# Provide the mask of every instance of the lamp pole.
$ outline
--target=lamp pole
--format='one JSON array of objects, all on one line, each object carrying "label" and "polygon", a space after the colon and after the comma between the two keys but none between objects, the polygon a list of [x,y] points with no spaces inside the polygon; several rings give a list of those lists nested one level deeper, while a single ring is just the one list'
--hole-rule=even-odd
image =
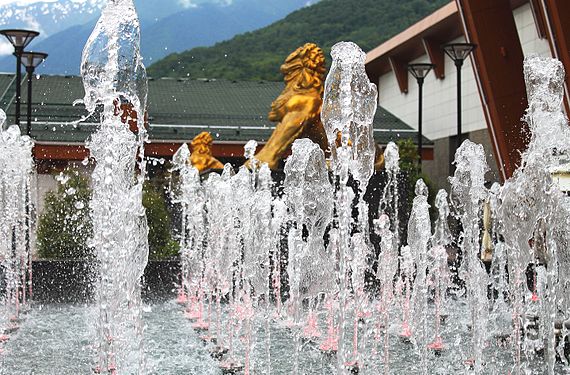
[{"label": "lamp pole", "polygon": [[[38,66],[49,56],[45,53],[37,52],[22,52],[20,55],[21,64],[25,67],[27,74],[27,118],[26,135],[30,136],[32,116],[32,88],[33,74],[37,66]],[[25,220],[26,226],[26,251],[28,255],[27,264],[28,262],[28,270],[27,288],[26,287],[26,281],[24,275],[24,282],[22,290],[22,299],[25,304],[26,300],[26,288],[28,291],[28,298],[32,298],[32,258],[30,242],[30,203],[29,190],[27,187],[26,192],[25,210],[26,216]]]},{"label": "lamp pole", "polygon": [[20,126],[21,97],[21,55],[24,49],[20,47],[15,47],[16,65],[17,65],[16,72],[16,92],[15,115],[15,123]]},{"label": "lamp pole", "polygon": [[476,45],[471,43],[451,43],[445,45],[442,47],[446,54],[453,60],[456,67],[457,74],[457,135],[455,151],[458,149],[461,144],[463,136],[462,131],[462,87],[461,71],[465,60],[469,55],[472,52],[476,49]]},{"label": "lamp pole", "polygon": [[426,63],[418,63],[414,64],[408,64],[408,70],[416,79],[418,86],[419,97],[418,98],[418,137],[417,142],[418,146],[419,166],[421,171],[422,162],[423,140],[423,86],[425,78],[429,73],[435,66],[434,64]]},{"label": "lamp pole", "polygon": [[457,82],[456,87],[457,85],[457,135],[455,151],[459,148],[462,142],[462,136],[463,138],[462,129],[462,85],[461,72],[464,60],[459,59],[455,61]]},{"label": "lamp pole", "polygon": [[3,35],[7,38],[14,48],[14,54],[16,57],[16,87],[15,120],[16,125],[20,125],[21,109],[21,71],[22,55],[25,49],[33,39],[39,35],[39,32],[30,30],[16,29],[6,29],[4,30],[0,30],[0,35]]},{"label": "lamp pole", "polygon": [[27,73],[27,85],[28,83],[27,92],[27,123],[26,130],[25,134],[29,136],[31,131],[32,113],[32,85],[33,75],[37,66],[38,66],[47,58],[48,54],[39,52],[23,52],[22,55],[22,64],[25,68]]}]

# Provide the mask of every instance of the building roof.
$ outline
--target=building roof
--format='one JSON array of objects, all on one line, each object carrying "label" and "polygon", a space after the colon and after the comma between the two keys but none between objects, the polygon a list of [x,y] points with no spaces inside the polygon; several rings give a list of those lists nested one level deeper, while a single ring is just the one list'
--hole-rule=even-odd
[{"label": "building roof", "polygon": [[[412,61],[424,55],[428,55],[430,62],[436,65],[435,72],[438,78],[444,78],[442,45],[465,34],[456,1],[450,2],[367,53],[366,60],[366,70],[372,82],[377,82],[379,77],[391,71],[396,73],[402,93],[407,91],[407,78],[402,77],[403,73],[407,76],[407,64]],[[530,0],[510,0],[511,6],[514,10]]]},{"label": "building roof", "polygon": [[456,38],[462,35],[463,31],[456,3],[453,1],[439,9],[382,44],[367,53],[366,62],[366,68],[373,81],[376,82],[379,76],[385,74],[394,69],[394,62],[401,62],[405,64],[427,53],[424,41],[432,41],[437,44],[436,48],[439,49],[441,44],[448,41]]},{"label": "building roof", "polygon": [[[283,82],[261,82],[214,80],[198,80],[163,78],[149,80],[149,136],[151,141],[189,141],[202,131],[210,131],[216,141],[244,143],[250,139],[255,139],[260,142],[266,141],[273,131],[275,124],[266,119],[272,102],[284,88]],[[56,76],[45,75],[33,78],[33,100],[34,105],[31,135],[38,142],[82,143],[97,128],[97,120],[93,118],[81,123],[76,122],[88,113],[82,104],[72,105],[75,100],[83,98],[84,92],[81,78],[76,76]],[[386,110],[379,106],[374,123],[376,141],[382,144],[402,138],[417,138],[416,133],[413,129]],[[10,85],[14,86],[13,75],[0,74],[0,101],[9,118],[13,118],[15,108],[13,101],[15,90],[11,89]],[[26,117],[27,85],[22,84],[22,122]],[[431,144],[427,138],[424,142]]]}]

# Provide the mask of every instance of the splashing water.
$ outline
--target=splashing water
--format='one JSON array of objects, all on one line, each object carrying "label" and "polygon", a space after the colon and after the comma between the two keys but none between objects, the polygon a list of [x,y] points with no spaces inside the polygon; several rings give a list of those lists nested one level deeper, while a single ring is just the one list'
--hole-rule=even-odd
[{"label": "splashing water", "polygon": [[[146,107],[147,86],[145,69],[139,52],[140,30],[138,19],[132,0],[109,0],[83,51],[81,70],[85,91],[84,103],[89,112],[93,112],[98,107],[103,107],[100,127],[88,142],[88,147],[96,164],[93,174],[93,196],[90,206],[92,211],[94,234],[91,244],[96,254],[98,269],[96,300],[99,311],[97,323],[97,360],[95,371],[101,373],[145,373],[145,363],[142,352],[142,337],[140,280],[148,259],[147,227],[145,211],[142,205],[142,192],[145,173],[145,166],[143,158],[146,133],[142,120]],[[130,114],[130,120],[137,122],[136,135],[122,122],[116,111],[119,102],[130,104],[137,115]]]},{"label": "splashing water", "polygon": [[414,199],[408,225],[408,237],[407,241],[411,251],[416,267],[416,275],[412,289],[413,291],[411,301],[411,325],[412,339],[416,344],[420,353],[422,364],[422,373],[427,374],[427,351],[428,339],[427,330],[428,290],[427,283],[428,251],[428,244],[431,234],[431,225],[429,217],[428,189],[423,180],[419,179],[416,184],[415,189],[416,196]]},{"label": "splashing water", "polygon": [[[321,371],[328,373],[432,373],[534,371],[545,363],[549,374],[568,366],[564,355],[569,306],[568,201],[550,176],[569,162],[570,134],[561,110],[561,71],[552,60],[527,60],[525,69],[530,101],[528,121],[533,134],[521,168],[503,187],[485,188],[486,161],[483,147],[466,140],[456,152],[456,170],[451,180],[450,206],[461,222],[461,235],[454,239],[448,223],[451,212],[446,191],[440,191],[435,199],[438,217],[432,230],[426,184],[418,179],[407,232],[407,245],[400,248],[398,148],[391,142],[385,152],[387,180],[374,229],[380,238],[379,255],[373,255],[368,223],[368,208],[363,199],[373,169],[374,155],[372,121],[376,107],[376,88],[365,78],[363,52],[353,43],[341,43],[333,47],[333,64],[327,81],[322,115],[331,150],[330,176],[323,151],[309,139],[296,139],[286,163],[282,197],[276,196],[270,169],[254,159],[256,143],[250,140],[244,150],[250,166],[235,173],[230,165],[201,183],[199,172],[187,164],[189,152],[184,144],[173,157],[174,167],[180,178],[174,199],[182,206],[181,259],[185,314],[225,373],[306,373],[307,357],[317,350],[324,352]],[[118,345],[136,327],[132,306],[136,306],[144,245],[138,237],[144,227],[138,204],[141,174],[136,173],[136,157],[144,129],[135,136],[106,111],[100,132],[113,135],[100,142],[97,134],[90,145],[98,161],[95,186],[99,188],[92,206],[100,221],[94,242],[101,265],[100,301],[100,333],[118,332],[100,346],[101,370],[111,373],[125,362],[124,352],[143,363],[132,347]],[[448,251],[458,245],[459,273],[452,275]],[[115,268],[126,274],[125,263],[130,266],[128,279],[121,279],[127,290],[116,287]],[[118,254],[137,254],[109,260],[109,248],[122,249]],[[138,86],[123,86],[120,96],[141,92]],[[94,101],[108,110],[113,100],[103,97]],[[112,203],[116,219],[103,216]],[[125,237],[115,237],[117,227],[126,228]],[[528,271],[533,274],[531,288],[526,281]],[[542,134],[559,135],[555,142]],[[461,281],[452,286],[453,275]],[[129,237],[128,246],[120,240]],[[544,360],[537,354],[544,349]]]},{"label": "splashing water", "polygon": [[[373,134],[373,120],[377,105],[377,87],[369,81],[364,68],[365,54],[357,45],[351,42],[341,42],[334,45],[331,52],[333,62],[325,83],[325,90],[323,102],[322,118],[330,145],[333,171],[340,184],[335,203],[338,211],[338,234],[336,248],[339,253],[339,314],[338,318],[340,334],[337,361],[337,371],[342,374],[349,369],[355,371],[360,367],[358,352],[358,322],[365,309],[367,298],[364,288],[364,273],[363,266],[370,254],[368,220],[368,210],[363,198],[369,179],[373,172],[375,150]],[[350,229],[352,218],[351,204],[354,193],[347,185],[350,174],[358,184],[359,191],[358,216],[355,220],[359,228],[359,232],[352,235]],[[354,327],[353,349],[350,360],[345,341],[346,308],[350,298],[352,305]]]},{"label": "splashing water", "polygon": [[[556,354],[564,358],[563,347],[568,331],[564,329],[564,321],[569,321],[570,307],[567,296],[570,291],[570,275],[568,271],[570,256],[568,250],[569,222],[568,199],[562,194],[558,185],[553,180],[551,174],[560,169],[567,169],[570,153],[570,129],[562,109],[564,70],[562,64],[556,60],[536,56],[525,59],[524,69],[529,105],[526,118],[531,134],[529,146],[522,156],[521,166],[500,191],[500,204],[497,211],[500,222],[499,230],[504,239],[504,246],[508,268],[509,292],[512,297],[512,315],[514,330],[511,335],[515,345],[515,373],[522,373],[528,369],[527,361],[523,361],[523,356],[528,360],[535,358],[536,344],[529,333],[532,319],[538,315],[539,348],[543,346],[546,354],[548,374],[553,374]],[[535,280],[539,277],[538,269],[540,264],[546,266],[545,285],[541,295],[527,291],[526,270],[531,269]],[[555,317],[561,318],[562,334],[556,346],[555,327]],[[538,303],[543,306],[534,307]]]},{"label": "splashing water", "polygon": [[179,298],[181,303],[186,303],[188,296],[194,296],[200,282],[196,277],[203,274],[205,265],[203,264],[201,255],[204,238],[203,230],[205,225],[204,209],[205,199],[203,189],[201,185],[199,171],[188,163],[190,152],[187,145],[183,144],[173,156],[173,171],[179,172],[179,190],[173,196],[173,202],[179,204],[181,209],[182,230],[180,236],[180,255],[182,266],[182,283]]},{"label": "splashing water", "polygon": [[394,235],[395,242],[394,246],[398,249],[400,244],[399,203],[398,179],[400,174],[399,157],[399,153],[398,148],[394,142],[389,142],[384,152],[385,168],[387,178],[384,188],[381,201],[379,207],[379,217],[385,213],[391,220],[391,229]]},{"label": "splashing water", "polygon": [[31,258],[29,242],[31,238],[31,225],[29,205],[31,204],[30,196],[34,165],[32,155],[33,141],[27,136],[22,136],[18,125],[13,125],[2,131],[6,117],[5,113],[0,109],[0,255],[0,259],[2,270],[0,283],[2,287],[0,307],[0,351],[3,343],[10,338],[4,332],[9,332],[17,328],[21,305],[25,304],[31,287]]},{"label": "splashing water", "polygon": [[[435,199],[438,216],[432,231],[426,184],[418,179],[405,245],[400,248],[398,148],[391,142],[385,152],[387,180],[374,229],[379,238],[379,254],[374,254],[368,224],[368,207],[362,199],[373,171],[374,151],[371,125],[376,107],[376,88],[365,78],[363,52],[353,43],[340,43],[333,48],[333,64],[327,82],[322,116],[331,147],[330,174],[322,149],[308,139],[296,140],[285,166],[284,194],[277,196],[269,167],[254,160],[256,142],[250,141],[244,150],[251,169],[241,168],[236,174],[228,163],[220,175],[213,173],[203,182],[198,171],[187,163],[190,153],[185,144],[174,155],[172,173],[178,177],[172,200],[181,207],[181,299],[188,325],[198,333],[189,340],[201,340],[225,373],[366,373],[525,373],[544,371],[552,374],[567,370],[567,343],[570,305],[569,202],[551,176],[569,166],[570,131],[561,109],[563,73],[560,63],[540,58],[527,59],[525,67],[530,103],[527,119],[532,135],[520,169],[503,185],[485,189],[486,159],[482,147],[466,140],[456,154],[456,171],[451,180],[450,206],[461,222],[462,235],[454,239],[448,224],[450,209],[446,192],[440,191]],[[91,242],[98,260],[95,373],[120,374],[147,373],[142,347],[140,280],[148,255],[146,220],[141,202],[145,165],[142,158],[146,132],[141,121],[131,118],[136,124],[135,134],[116,116],[117,103],[130,104],[140,120],[146,105],[144,70],[138,50],[138,22],[131,1],[110,1],[85,49],[82,67],[86,92],[85,103],[90,111],[102,110],[101,126],[88,144],[96,163],[93,179],[94,236]],[[23,210],[31,165],[31,142],[12,127],[0,135],[2,225],[0,249],[8,285],[0,328],[5,328],[25,282],[21,259],[28,259],[20,240],[14,253],[12,238],[26,235]],[[459,275],[450,270],[450,249],[459,252]]]},{"label": "splashing water", "polygon": [[483,350],[487,332],[486,321],[487,309],[487,295],[488,276],[480,259],[480,245],[479,210],[486,197],[487,192],[484,185],[485,181],[485,174],[488,170],[483,147],[467,140],[457,149],[455,160],[456,168],[454,176],[450,178],[451,188],[451,198],[459,214],[463,230],[461,243],[462,263],[458,274],[465,282],[467,301],[470,313],[472,332],[472,358],[465,359],[468,363],[473,364],[476,373],[481,373],[483,369]]},{"label": "splashing water", "polygon": [[[329,253],[324,246],[323,236],[326,228],[332,216],[332,187],[329,181],[324,154],[318,145],[307,139],[299,139],[294,142],[292,148],[292,154],[287,160],[285,167],[285,179],[284,186],[292,224],[288,234],[289,254],[287,272],[289,276],[290,290],[289,308],[295,325],[299,326],[303,300],[307,302],[311,310],[315,308],[319,295],[331,290],[335,282],[333,277],[334,263],[334,254]],[[320,333],[316,326],[315,316],[309,312],[307,324],[303,332],[305,337],[310,338],[320,337]],[[300,332],[297,331],[295,356],[296,366],[296,373],[298,373],[299,338]]]}]

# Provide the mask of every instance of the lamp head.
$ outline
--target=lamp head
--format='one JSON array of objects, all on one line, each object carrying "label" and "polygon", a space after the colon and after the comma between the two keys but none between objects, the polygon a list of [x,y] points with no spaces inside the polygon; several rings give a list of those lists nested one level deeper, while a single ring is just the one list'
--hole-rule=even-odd
[{"label": "lamp head", "polygon": [[39,35],[39,32],[31,30],[17,29],[3,29],[5,30],[0,30],[0,34],[5,36],[10,42],[16,50],[22,50],[29,45],[32,40]]},{"label": "lamp head", "polygon": [[423,80],[435,66],[434,64],[426,63],[416,63],[414,64],[409,64],[408,67],[408,71],[415,77],[418,82],[423,81]]},{"label": "lamp head", "polygon": [[470,43],[451,43],[443,45],[442,47],[447,55],[455,62],[462,62],[468,57],[470,53],[476,49],[477,45]]},{"label": "lamp head", "polygon": [[32,71],[38,66],[46,59],[48,55],[47,53],[37,52],[23,52],[22,55],[22,65],[28,70],[32,70]]}]

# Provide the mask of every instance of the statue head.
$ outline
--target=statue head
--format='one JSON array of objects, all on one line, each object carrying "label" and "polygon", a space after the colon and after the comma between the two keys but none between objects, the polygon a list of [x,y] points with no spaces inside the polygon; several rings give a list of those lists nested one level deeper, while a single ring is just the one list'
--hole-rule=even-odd
[{"label": "statue head", "polygon": [[210,169],[221,169],[224,167],[222,163],[213,156],[212,149],[213,138],[209,132],[204,131],[197,135],[192,141],[190,145],[191,147],[190,163],[200,172]]},{"label": "statue head", "polygon": [[284,106],[292,96],[299,94],[313,93],[313,95],[322,96],[326,70],[324,53],[315,43],[307,43],[296,50],[288,56],[280,69],[283,75],[286,86],[282,93],[272,104],[271,110],[268,117],[272,121],[280,122],[286,112]]},{"label": "statue head", "polygon": [[203,154],[210,155],[212,154],[211,147],[213,142],[213,138],[209,132],[201,132],[192,140],[191,145],[192,154],[196,153],[197,154]]}]

